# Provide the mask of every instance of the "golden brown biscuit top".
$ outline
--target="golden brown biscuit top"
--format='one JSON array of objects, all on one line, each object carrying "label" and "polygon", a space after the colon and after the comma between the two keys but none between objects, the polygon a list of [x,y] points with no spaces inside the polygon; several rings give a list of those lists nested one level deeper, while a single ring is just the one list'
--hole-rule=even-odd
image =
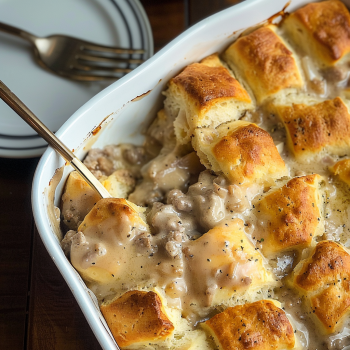
[{"label": "golden brown biscuit top", "polygon": [[305,263],[295,278],[295,284],[300,288],[306,291],[312,291],[328,284],[332,284],[339,279],[347,281],[349,279],[350,271],[350,255],[338,244],[332,241],[325,241],[318,243],[313,254]]},{"label": "golden brown biscuit top", "polygon": [[319,294],[311,298],[311,305],[312,311],[325,327],[326,333],[333,333],[337,328],[341,326],[340,321],[349,311],[350,303],[350,280],[343,280],[336,284],[330,286],[323,291]]},{"label": "golden brown biscuit top", "polygon": [[161,340],[167,337],[173,333],[174,327],[172,323],[168,318],[162,309],[162,302],[158,295],[152,291],[148,292],[133,290],[126,293],[109,304],[100,306],[100,308],[113,335],[119,346],[126,346],[137,343]]},{"label": "golden brown biscuit top", "polygon": [[350,51],[350,14],[346,7],[341,1],[332,0],[330,1],[326,1],[311,3],[297,10],[290,15],[296,17],[312,34],[315,39],[323,46],[331,60],[337,61]]},{"label": "golden brown biscuit top", "polygon": [[205,322],[205,327],[213,333],[217,342],[223,350],[235,349],[240,350],[253,349],[257,350],[274,349],[290,349],[294,347],[295,340],[293,329],[283,310],[278,307],[270,300],[262,300],[252,303],[228,308],[223,312],[213,317]]},{"label": "golden brown biscuit top", "polygon": [[335,164],[329,168],[332,173],[340,178],[340,180],[341,180],[347,184],[350,185],[350,159],[343,159]]},{"label": "golden brown biscuit top", "polygon": [[269,133],[254,124],[250,124],[245,126],[244,126],[222,138],[213,148],[213,153],[218,162],[226,164],[231,164],[234,162],[240,165],[240,170],[244,178],[253,178],[257,167],[269,165],[269,162],[273,162],[275,167],[284,169],[285,165]]},{"label": "golden brown biscuit top", "polygon": [[298,264],[294,275],[294,286],[298,289],[301,294],[305,295],[314,316],[315,316],[323,327],[321,329],[324,333],[329,334],[341,329],[344,318],[349,313],[350,301],[350,254],[340,245],[332,241],[323,241],[318,243],[312,256]]},{"label": "golden brown biscuit top", "polygon": [[[244,75],[248,83],[253,91],[262,90],[260,94],[267,95],[271,95],[285,88],[292,87],[301,87],[303,84],[293,53],[287,48],[279,36],[269,27],[263,27],[239,39],[231,46],[237,56],[236,61],[240,60],[242,62],[237,65],[243,67]],[[260,101],[262,99],[257,96]],[[229,47],[228,51],[232,50]]]},{"label": "golden brown biscuit top", "polygon": [[244,102],[252,102],[247,92],[233,76],[229,72],[224,66],[208,66],[202,63],[193,63],[185,68],[182,72],[170,81],[170,84],[175,84],[182,87],[188,95],[198,103],[202,107],[209,106],[211,101],[218,99],[234,98]]},{"label": "golden brown biscuit top", "polygon": [[321,215],[319,205],[318,184],[321,179],[319,175],[315,174],[292,179],[283,187],[263,198],[257,207],[258,212],[258,216],[264,215],[267,216],[265,229],[267,234],[266,238],[264,238],[263,247],[264,252],[273,252],[282,251],[291,248],[303,247],[310,245],[321,220]]},{"label": "golden brown biscuit top", "polygon": [[347,106],[344,103],[341,98],[337,97],[332,100],[328,100],[314,105],[309,106],[304,104],[294,104],[290,106],[278,106],[277,108],[287,130],[290,141],[290,145],[296,157],[303,157],[309,153],[317,153],[327,146],[341,147],[350,144],[350,117]]}]

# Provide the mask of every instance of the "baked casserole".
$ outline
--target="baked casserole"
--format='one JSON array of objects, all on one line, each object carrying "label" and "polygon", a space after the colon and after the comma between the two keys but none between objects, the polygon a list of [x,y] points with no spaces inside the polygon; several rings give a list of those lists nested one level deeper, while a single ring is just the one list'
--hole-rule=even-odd
[{"label": "baked casserole", "polygon": [[118,144],[90,150],[84,162],[115,198],[99,200],[98,195],[73,171],[68,178],[61,200],[61,221],[65,234],[61,244],[68,258],[97,298],[102,312],[116,341],[122,349],[341,349],[350,344],[350,221],[348,208],[350,177],[350,116],[349,91],[350,13],[341,1],[332,0],[309,4],[284,17],[278,25],[267,23],[241,36],[223,52],[214,54],[188,66],[169,81],[163,107],[147,130],[145,145]]}]

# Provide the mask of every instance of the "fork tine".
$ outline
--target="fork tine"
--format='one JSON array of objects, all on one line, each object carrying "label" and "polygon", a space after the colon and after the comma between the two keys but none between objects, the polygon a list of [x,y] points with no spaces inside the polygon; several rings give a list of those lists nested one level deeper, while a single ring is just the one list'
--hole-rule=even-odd
[{"label": "fork tine", "polygon": [[80,53],[76,55],[76,59],[87,61],[101,62],[112,63],[122,63],[139,64],[144,62],[144,60],[140,59],[125,58],[117,57],[109,57],[97,55],[92,55]]},{"label": "fork tine", "polygon": [[141,49],[129,49],[114,47],[102,45],[99,45],[87,42],[83,42],[82,45],[82,50],[98,51],[105,52],[109,52],[121,54],[141,54],[145,53],[145,50]]},{"label": "fork tine", "polygon": [[133,70],[129,68],[109,67],[107,66],[91,65],[75,64],[72,68],[72,70],[78,70],[91,72],[92,71],[108,72],[123,73],[128,73],[132,71]]}]

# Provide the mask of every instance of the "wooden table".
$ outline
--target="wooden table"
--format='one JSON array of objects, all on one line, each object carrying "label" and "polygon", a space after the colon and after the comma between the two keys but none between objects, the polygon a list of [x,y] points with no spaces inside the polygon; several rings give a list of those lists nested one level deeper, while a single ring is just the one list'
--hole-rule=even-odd
[{"label": "wooden table", "polygon": [[[30,199],[32,180],[39,158],[25,159],[10,159],[0,158],[0,349],[8,350],[27,349],[40,350],[101,349],[66,283],[46,251],[37,232],[32,214]],[[230,6],[239,1],[231,0],[141,0],[151,23],[155,45],[156,52],[188,27],[211,14]]]}]

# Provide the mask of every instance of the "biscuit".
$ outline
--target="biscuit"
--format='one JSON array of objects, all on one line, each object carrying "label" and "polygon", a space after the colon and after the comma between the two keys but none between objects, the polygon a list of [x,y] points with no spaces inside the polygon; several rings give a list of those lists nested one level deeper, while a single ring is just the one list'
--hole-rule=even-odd
[{"label": "biscuit", "polygon": [[100,180],[102,184],[107,190],[111,195],[112,197],[119,198],[127,198],[130,193],[134,190],[136,184],[136,180],[130,171],[126,169],[118,169],[109,176],[104,180]]},{"label": "biscuit", "polygon": [[323,234],[324,230],[323,225],[323,219],[321,211],[321,194],[319,190],[319,186],[322,176],[315,174],[295,178],[291,180],[285,185],[277,190],[267,194],[256,206],[257,216],[264,224],[261,228],[263,240],[262,245],[264,254],[268,255],[293,249],[303,249],[312,244],[313,237]]},{"label": "biscuit", "polygon": [[233,184],[254,183],[267,183],[279,178],[287,174],[287,170],[283,161],[269,133],[252,123],[241,121],[236,121],[221,125],[215,129],[205,128],[195,130],[195,136],[193,140],[193,145],[202,163],[208,168],[216,172],[222,172]]},{"label": "biscuit", "polygon": [[340,161],[339,161],[335,164],[333,166],[329,167],[329,170],[342,181],[348,185],[350,185],[350,159],[344,159]]},{"label": "biscuit", "polygon": [[224,312],[216,315],[201,325],[213,336],[213,337],[220,350],[229,350],[234,349],[238,350],[255,349],[263,350],[272,349],[290,349],[294,348],[295,342],[293,327],[281,307],[279,302],[271,300],[263,300],[248,304],[227,308]]},{"label": "biscuit", "polygon": [[[93,207],[100,199],[99,194],[81,177],[77,171],[72,171],[69,175],[65,185],[64,192],[62,196],[61,208],[64,223],[70,230],[76,230],[85,217]],[[118,169],[108,177],[104,176],[99,179],[102,184],[113,197],[120,198],[126,198],[133,190],[135,186],[135,179],[130,171],[125,169]]]},{"label": "biscuit", "polygon": [[324,150],[336,155],[343,155],[350,152],[350,116],[348,107],[339,96],[333,99],[314,104],[308,104],[311,102],[301,103],[275,103],[268,106],[272,112],[277,114],[282,121],[285,127],[287,135],[287,145],[297,160],[304,162],[308,162],[314,157],[318,155],[322,155]]},{"label": "biscuit", "polygon": [[185,271],[191,277],[186,279],[191,283],[190,290],[194,290],[204,306],[218,305],[231,297],[240,293],[244,293],[246,300],[254,299],[254,293],[261,290],[262,286],[271,286],[275,284],[271,273],[266,270],[264,260],[262,256],[254,247],[245,235],[243,221],[240,219],[235,219],[215,227],[196,240],[185,243],[183,251],[185,256]]},{"label": "biscuit", "polygon": [[143,209],[123,199],[117,198],[109,198],[98,201],[79,226],[77,234],[73,238],[70,253],[71,262],[86,282],[94,281],[100,283],[108,283],[118,276],[120,269],[125,265],[121,263],[124,259],[128,260],[131,255],[130,249],[132,249],[130,242],[138,235],[142,233],[149,234],[149,228],[143,217]]},{"label": "biscuit", "polygon": [[77,230],[78,227],[88,213],[100,198],[99,194],[93,189],[90,186],[79,174],[77,171],[72,171],[69,175],[64,188],[63,194],[61,198],[61,210],[63,219],[63,223],[71,230]]},{"label": "biscuit", "polygon": [[243,79],[253,92],[258,103],[261,103],[268,98],[285,89],[290,88],[298,89],[302,88],[304,84],[297,61],[296,56],[283,40],[276,32],[276,28],[273,24],[268,26],[262,27],[247,35],[240,38],[236,41],[225,51],[224,58],[235,73]]},{"label": "biscuit", "polygon": [[348,251],[339,244],[332,241],[323,241],[318,243],[310,257],[300,262],[295,268],[291,280],[291,284],[307,301],[307,307],[311,310],[314,317],[322,332],[328,334],[333,333],[341,329],[344,320],[350,312],[350,255]]},{"label": "biscuit", "polygon": [[297,10],[289,15],[283,22],[283,27],[295,43],[300,48],[322,66],[332,66],[344,58],[350,51],[350,14],[346,7],[341,1],[333,0],[311,3]]},{"label": "biscuit", "polygon": [[127,292],[115,300],[107,304],[103,304],[99,307],[112,333],[119,346],[124,347],[132,345],[141,346],[150,342],[154,342],[161,341],[173,334],[174,330],[174,326],[165,313],[161,300],[157,294],[151,291],[147,292],[135,290]]},{"label": "biscuit", "polygon": [[188,66],[179,74],[170,80],[168,88],[165,92],[166,99],[164,102],[166,113],[175,119],[174,126],[177,140],[181,145],[189,142],[195,128],[202,127],[215,127],[222,123],[233,120],[237,120],[247,109],[253,108],[253,104],[249,95],[232,74],[221,62],[217,55],[217,53],[203,60],[199,63],[194,63]]}]

